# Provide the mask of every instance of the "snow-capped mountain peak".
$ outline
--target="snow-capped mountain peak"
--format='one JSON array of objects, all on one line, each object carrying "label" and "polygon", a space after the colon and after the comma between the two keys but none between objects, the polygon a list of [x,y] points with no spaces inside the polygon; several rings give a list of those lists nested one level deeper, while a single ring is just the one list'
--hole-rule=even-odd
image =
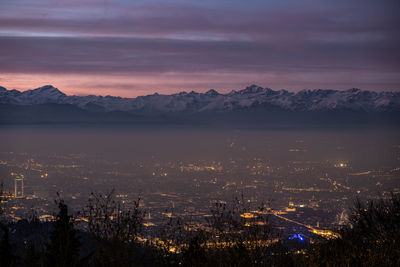
[{"label": "snow-capped mountain peak", "polygon": [[63,99],[67,97],[67,95],[51,85],[45,85],[45,86],[35,89],[22,92],[20,96],[19,97],[22,101],[23,103],[30,104],[35,104],[56,103],[60,103]]},{"label": "snow-capped mountain peak", "polygon": [[238,93],[241,94],[264,94],[270,91],[272,91],[272,89],[268,88],[264,88],[253,84],[253,85],[250,86],[245,88],[245,89],[239,91]]},{"label": "snow-capped mountain peak", "polygon": [[216,91],[217,90],[211,89],[209,90],[205,93],[205,94],[209,96],[216,96],[220,94]]},{"label": "snow-capped mountain peak", "polygon": [[105,97],[92,95],[88,96],[68,96],[50,84],[39,88],[22,92],[15,90],[8,90],[0,88],[0,104],[30,105],[41,104],[70,104],[86,110],[95,111],[128,111],[141,112],[145,111],[168,112],[185,112],[196,113],[217,111],[222,112],[254,109],[259,111],[263,110],[308,111],[346,111],[350,110],[354,111],[373,112],[400,110],[400,92],[377,92],[361,90],[355,88],[343,91],[318,89],[314,90],[303,90],[296,93],[283,90],[275,91],[269,88],[264,88],[256,85],[252,85],[242,90],[221,94],[212,88],[204,93],[200,93],[192,91],[188,93],[184,92],[170,95],[165,95],[156,93],[152,95],[129,98],[113,97],[109,96]]},{"label": "snow-capped mountain peak", "polygon": [[40,95],[43,97],[48,96],[46,97],[62,96],[66,96],[65,94],[58,89],[54,87],[51,85],[45,85],[45,86],[23,92],[23,94],[36,95]]}]

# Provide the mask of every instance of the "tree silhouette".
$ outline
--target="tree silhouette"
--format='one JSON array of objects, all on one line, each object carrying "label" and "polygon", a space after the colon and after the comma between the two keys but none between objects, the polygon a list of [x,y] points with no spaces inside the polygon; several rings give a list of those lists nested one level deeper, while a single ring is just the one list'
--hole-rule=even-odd
[{"label": "tree silhouette", "polygon": [[79,256],[80,242],[77,236],[77,230],[74,229],[73,220],[72,216],[68,215],[68,207],[62,199],[58,201],[59,212],[53,225],[54,228],[50,235],[50,243],[46,245],[45,260],[45,266],[56,266],[60,267],[69,266],[79,266]]},{"label": "tree silhouette", "polygon": [[350,224],[342,229],[340,238],[318,242],[311,247],[304,256],[300,255],[296,258],[298,266],[393,266],[400,266],[400,195],[393,194],[389,199],[370,200],[365,203],[357,199],[350,211],[349,222]]},{"label": "tree silhouette", "polygon": [[28,267],[39,267],[40,265],[40,254],[36,252],[35,246],[33,242],[31,241],[29,241],[27,246],[25,254],[23,258],[20,263],[21,266]]},{"label": "tree silhouette", "polygon": [[114,198],[114,189],[106,194],[96,193],[91,193],[87,204],[82,211],[82,215],[87,221],[86,227],[84,228],[91,238],[92,245],[94,245],[94,249],[92,252],[91,263],[95,266],[138,266],[142,260],[139,249],[140,245],[137,240],[138,235],[140,234],[143,221],[144,213],[139,206],[141,200],[134,201],[132,207],[127,207],[122,203]]},{"label": "tree silhouette", "polygon": [[9,230],[6,224],[2,223],[0,223],[1,230],[3,231],[3,235],[1,240],[0,243],[0,266],[12,266],[13,263],[15,259],[15,257],[12,252],[12,248],[9,239]]},{"label": "tree silhouette", "polygon": [[9,196],[5,194],[4,190],[4,186],[2,182],[0,184],[0,228],[3,233],[2,236],[0,243],[0,266],[10,266],[14,263],[15,259],[15,257],[12,252],[12,247],[9,238],[9,230],[8,223],[5,217],[4,218],[5,212],[5,210],[3,205],[1,204],[6,201],[7,201],[8,197]]}]

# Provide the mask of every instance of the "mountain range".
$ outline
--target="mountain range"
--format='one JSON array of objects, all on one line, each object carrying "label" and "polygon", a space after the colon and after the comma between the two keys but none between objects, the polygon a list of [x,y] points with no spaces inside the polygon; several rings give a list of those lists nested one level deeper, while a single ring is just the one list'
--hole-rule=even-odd
[{"label": "mountain range", "polygon": [[362,90],[354,88],[347,90],[329,90],[321,89],[292,92],[281,90],[276,91],[271,89],[252,85],[242,90],[222,94],[213,89],[203,93],[191,91],[168,95],[155,94],[133,98],[125,98],[110,96],[97,96],[93,95],[83,96],[67,95],[51,85],[47,85],[39,88],[22,92],[14,89],[10,90],[0,86],[0,123],[40,123],[75,122],[165,123],[205,123],[209,122],[226,123],[357,123],[383,122],[394,124],[399,123],[400,107],[400,92],[379,92]]}]

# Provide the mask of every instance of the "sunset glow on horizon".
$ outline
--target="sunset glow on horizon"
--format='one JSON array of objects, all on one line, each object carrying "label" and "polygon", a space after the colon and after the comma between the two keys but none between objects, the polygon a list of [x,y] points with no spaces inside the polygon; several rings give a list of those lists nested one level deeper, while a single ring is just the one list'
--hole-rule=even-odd
[{"label": "sunset glow on horizon", "polygon": [[205,1],[201,2],[172,0],[168,1],[71,1],[25,0],[17,2],[5,0],[0,3],[0,85],[8,89],[27,90],[50,84],[70,95],[110,95],[128,97],[157,93],[168,94],[194,90],[202,93],[212,88],[222,93],[242,89],[251,84],[255,84],[276,90],[283,89],[294,91],[305,89],[327,88],[343,90],[355,87],[363,89],[380,91],[385,90],[398,91],[400,82],[399,19],[400,4],[396,1],[377,2],[373,1],[330,1],[322,3],[314,0],[304,1],[252,1],[244,3],[240,1]]}]

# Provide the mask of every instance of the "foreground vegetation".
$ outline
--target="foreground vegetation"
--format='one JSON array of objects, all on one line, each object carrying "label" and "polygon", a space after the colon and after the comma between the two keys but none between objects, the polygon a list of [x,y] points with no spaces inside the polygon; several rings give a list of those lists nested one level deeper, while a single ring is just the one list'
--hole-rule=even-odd
[{"label": "foreground vegetation", "polygon": [[111,194],[91,194],[87,206],[75,217],[84,218],[84,221],[77,221],[69,212],[67,204],[60,198],[56,201],[58,212],[54,221],[46,223],[39,221],[34,215],[14,223],[5,221],[3,215],[0,224],[0,266],[367,266],[400,266],[400,195],[393,195],[388,199],[364,202],[357,200],[351,210],[349,225],[340,230],[340,238],[326,240],[322,239],[309,246],[293,248],[286,245],[273,230],[269,220],[269,214],[264,204],[260,206],[256,216],[247,217],[242,215],[250,211],[239,199],[229,204],[216,203],[204,224],[199,225],[194,222],[180,218],[171,218],[157,231],[149,233],[142,228],[145,214],[137,200],[132,208],[127,208],[121,203],[115,200]]}]

